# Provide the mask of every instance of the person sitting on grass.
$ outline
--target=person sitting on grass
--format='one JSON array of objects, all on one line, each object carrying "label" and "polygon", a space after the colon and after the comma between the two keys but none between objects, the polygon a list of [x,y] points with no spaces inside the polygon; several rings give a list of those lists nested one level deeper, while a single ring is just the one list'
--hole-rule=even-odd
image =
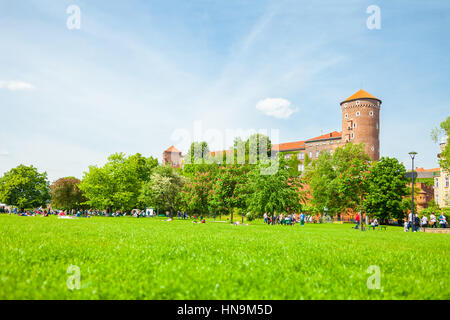
[{"label": "person sitting on grass", "polygon": [[372,220],[371,224],[372,228],[373,226],[374,228],[379,226],[377,219],[376,218]]}]

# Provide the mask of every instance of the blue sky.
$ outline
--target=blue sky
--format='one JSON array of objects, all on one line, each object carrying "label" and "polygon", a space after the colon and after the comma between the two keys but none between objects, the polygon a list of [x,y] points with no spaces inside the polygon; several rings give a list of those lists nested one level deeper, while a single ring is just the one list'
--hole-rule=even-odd
[{"label": "blue sky", "polygon": [[[410,166],[408,151],[418,151],[417,166],[436,167],[439,148],[430,138],[430,131],[449,115],[450,97],[450,2],[437,0],[419,1],[410,0],[246,1],[140,1],[72,0],[68,1],[40,0],[0,1],[0,106],[1,110],[0,143],[0,174],[22,163],[47,171],[51,180],[65,176],[81,177],[90,164],[104,164],[108,155],[115,152],[136,153],[161,158],[162,151],[173,144],[183,149],[183,143],[174,139],[174,133],[181,129],[192,131],[195,121],[201,121],[204,129],[278,129],[281,142],[307,139],[330,131],[341,130],[340,102],[362,88],[383,100],[381,112],[381,155],[395,157]],[[255,107],[264,99],[285,99],[293,112],[288,118],[270,116]],[[381,30],[368,30],[366,8],[375,4],[381,8]],[[78,5],[81,11],[81,30],[69,30],[65,24],[69,16],[66,11],[70,5]],[[212,149],[222,147],[213,143]]]}]

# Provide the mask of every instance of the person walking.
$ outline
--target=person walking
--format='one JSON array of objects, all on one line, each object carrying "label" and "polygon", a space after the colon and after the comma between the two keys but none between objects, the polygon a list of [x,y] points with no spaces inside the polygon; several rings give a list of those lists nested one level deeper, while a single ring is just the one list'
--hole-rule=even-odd
[{"label": "person walking", "polygon": [[441,228],[445,228],[446,226],[446,218],[444,214],[442,212],[439,218],[439,223]]},{"label": "person walking", "polygon": [[433,211],[430,216],[430,220],[431,228],[437,228],[436,219],[436,217]]},{"label": "person walking", "polygon": [[300,216],[300,225],[303,226],[304,226],[305,222],[305,217],[304,213],[301,213]]},{"label": "person walking", "polygon": [[414,223],[414,232],[418,232],[420,229],[420,219],[418,215],[419,214],[415,214]]},{"label": "person walking", "polygon": [[428,220],[426,216],[424,214],[421,221],[422,225],[423,229],[424,228],[428,226]]},{"label": "person walking", "polygon": [[267,213],[264,213],[264,224],[268,223],[268,217]]},{"label": "person walking", "polygon": [[356,226],[353,228],[358,229],[360,225],[360,213],[357,213],[356,217],[355,221],[356,219]]}]

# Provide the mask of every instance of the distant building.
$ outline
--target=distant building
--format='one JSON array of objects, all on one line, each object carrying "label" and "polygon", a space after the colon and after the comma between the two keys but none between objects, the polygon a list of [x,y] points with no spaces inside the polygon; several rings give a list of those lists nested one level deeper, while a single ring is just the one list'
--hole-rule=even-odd
[{"label": "distant building", "polygon": [[[317,159],[322,152],[328,152],[333,153],[335,149],[349,142],[357,144],[364,143],[366,152],[372,160],[379,160],[380,150],[379,134],[380,130],[379,114],[382,101],[364,90],[360,90],[340,103],[341,108],[342,128],[341,132],[335,131],[305,140],[276,144],[272,146],[272,151],[279,150],[287,159],[295,153],[300,161],[299,171],[303,171],[305,157],[307,154],[311,160]],[[163,164],[171,163],[175,167],[182,166],[182,153],[173,146],[164,152],[163,157]],[[219,151],[211,152],[211,156],[216,156],[224,153],[229,154],[231,150]]]},{"label": "distant building", "polygon": [[174,168],[181,168],[183,164],[183,159],[182,152],[174,147],[175,146],[171,146],[171,147],[164,151],[163,154],[163,164],[172,166]]},{"label": "distant building", "polygon": [[[450,189],[449,184],[450,186],[450,174],[441,168],[439,176],[435,178],[435,201],[440,208],[449,207],[450,205],[449,191]],[[445,137],[441,140],[440,147],[441,153],[447,145],[447,137]],[[440,154],[438,156],[440,159]]]}]

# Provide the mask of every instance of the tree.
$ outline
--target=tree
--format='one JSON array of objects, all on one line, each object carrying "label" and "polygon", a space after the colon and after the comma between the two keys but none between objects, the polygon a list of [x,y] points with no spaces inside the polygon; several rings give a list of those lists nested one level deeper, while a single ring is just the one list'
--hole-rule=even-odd
[{"label": "tree", "polygon": [[300,178],[290,178],[286,161],[279,155],[279,168],[275,174],[269,175],[261,174],[261,169],[270,165],[269,163],[260,163],[255,169],[250,172],[249,178],[251,194],[248,199],[249,209],[259,213],[269,213],[273,216],[277,213],[296,211],[301,210],[302,203],[304,203],[304,198],[301,191],[302,187]]},{"label": "tree", "polygon": [[349,143],[342,147],[336,149],[333,155],[327,152],[322,152],[317,160],[313,161],[307,175],[307,179],[309,183],[312,197],[312,202],[319,213],[326,207],[331,215],[338,215],[348,210],[358,211],[362,208],[363,198],[366,192],[367,186],[366,180],[369,173],[369,166],[370,157],[365,153],[363,144],[357,144]]},{"label": "tree", "polygon": [[432,139],[436,142],[438,142],[440,136],[444,135],[443,138],[446,139],[446,145],[444,149],[441,153],[439,163],[441,168],[447,172],[450,172],[450,115],[447,119],[440,124],[440,128],[437,128],[432,131]]},{"label": "tree", "polygon": [[127,157],[122,153],[117,153],[110,156],[107,163],[102,167],[90,166],[89,171],[84,173],[83,179],[79,187],[83,192],[87,199],[86,204],[94,208],[104,210],[106,209],[110,211],[119,209],[123,211],[130,211],[138,205],[138,198],[143,184],[150,179],[150,174],[157,163],[154,158],[145,158],[138,154]]},{"label": "tree", "polygon": [[139,201],[145,205],[153,206],[164,210],[168,210],[172,213],[178,209],[180,202],[180,194],[186,179],[182,176],[174,169],[168,166],[158,166],[151,175],[150,180],[143,185],[140,192]]},{"label": "tree", "polygon": [[54,182],[50,185],[50,189],[51,201],[52,207],[65,210],[76,209],[81,208],[83,203],[88,200],[83,196],[82,192],[79,188],[80,180],[74,177],[64,177],[66,178],[61,178]]},{"label": "tree", "polygon": [[210,195],[212,207],[226,213],[231,213],[231,222],[233,222],[233,209],[236,208],[242,210],[246,209],[247,205],[246,203],[248,194],[248,187],[247,189],[249,167],[244,165],[236,164],[231,164],[229,165],[224,165],[219,167]]},{"label": "tree", "polygon": [[406,177],[406,167],[395,158],[382,157],[379,161],[373,164],[368,177],[368,188],[365,196],[364,205],[366,212],[381,220],[385,220],[391,218],[402,219],[405,214],[405,201],[403,201],[404,196],[408,195],[409,191],[407,187],[408,181]]},{"label": "tree", "polygon": [[204,214],[208,213],[211,208],[213,208],[212,201],[212,189],[213,183],[215,176],[211,171],[203,171],[205,172],[198,171],[195,175],[191,176],[187,182],[184,186],[181,193],[182,201],[184,209],[190,212]]},{"label": "tree", "polygon": [[21,210],[29,208],[35,208],[41,206],[47,205],[50,199],[49,187],[49,183],[47,179],[47,172],[39,173],[35,167],[31,166],[20,165],[17,167],[12,169],[4,174],[0,179],[0,201],[10,206],[16,206]]},{"label": "tree", "polygon": [[186,162],[185,166],[189,166],[197,164],[206,164],[209,159],[210,155],[210,151],[207,142],[203,141],[204,142],[193,142],[190,147],[188,153],[186,157]]}]

